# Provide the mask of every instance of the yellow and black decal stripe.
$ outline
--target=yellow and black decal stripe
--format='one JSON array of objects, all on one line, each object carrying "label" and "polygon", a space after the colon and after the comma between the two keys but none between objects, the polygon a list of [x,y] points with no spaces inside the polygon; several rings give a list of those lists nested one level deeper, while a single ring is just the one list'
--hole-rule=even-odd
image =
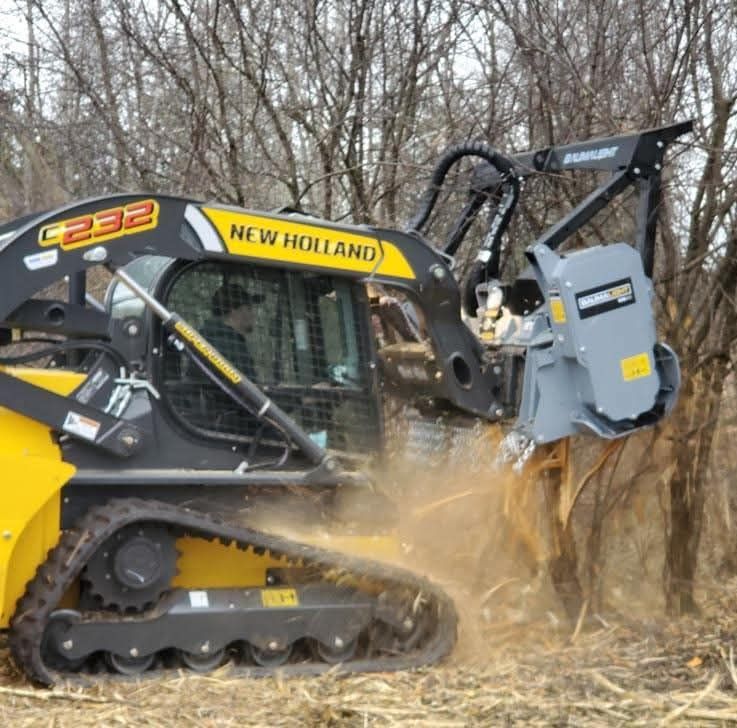
[{"label": "yellow and black decal stripe", "polygon": [[203,212],[213,224],[231,254],[294,264],[408,279],[415,279],[415,274],[403,253],[393,244],[370,235],[315,225],[303,220],[282,219],[219,208],[202,208]]},{"label": "yellow and black decal stripe", "polygon": [[226,360],[195,330],[181,319],[175,322],[173,327],[179,335],[193,346],[199,354],[209,362],[216,369],[233,384],[238,384],[242,379],[240,373]]}]

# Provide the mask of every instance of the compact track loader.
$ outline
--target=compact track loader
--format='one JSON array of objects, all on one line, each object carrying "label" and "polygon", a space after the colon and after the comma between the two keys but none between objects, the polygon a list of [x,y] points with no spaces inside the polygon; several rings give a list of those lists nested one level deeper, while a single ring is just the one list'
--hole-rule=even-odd
[{"label": "compact track loader", "polygon": [[[373,558],[392,546],[389,507],[364,467],[383,446],[382,397],[389,393],[426,411],[451,410],[503,426],[524,444],[547,443],[581,433],[616,439],[658,422],[675,404],[680,374],[674,353],[657,339],[651,304],[655,222],[664,152],[670,143],[691,128],[689,123],[505,157],[482,143],[456,146],[443,155],[417,213],[405,231],[336,224],[287,209],[269,213],[161,195],[129,194],[95,198],[0,225],[0,334],[5,345],[0,374],[0,618],[16,663],[32,680],[49,685],[68,672],[101,668],[128,675],[174,664],[205,672],[230,659],[245,674],[314,674],[340,665],[344,671],[395,670],[431,663],[454,647],[457,614],[444,591],[418,575]],[[610,179],[525,250],[528,266],[515,281],[499,281],[504,236],[526,176],[582,169],[612,171]],[[252,508],[296,508],[305,522],[323,517],[345,493],[357,494],[374,518],[350,543],[366,557],[291,540],[249,527]],[[558,246],[629,185],[639,191],[638,232],[633,245],[618,242],[559,255]],[[450,166],[465,156],[480,157],[466,205],[443,248],[432,247],[421,234]],[[493,210],[475,261],[463,284],[455,279],[453,260],[474,219],[485,207]],[[86,293],[86,278],[101,267],[112,279],[103,305]],[[64,299],[52,292],[67,280]]]}]

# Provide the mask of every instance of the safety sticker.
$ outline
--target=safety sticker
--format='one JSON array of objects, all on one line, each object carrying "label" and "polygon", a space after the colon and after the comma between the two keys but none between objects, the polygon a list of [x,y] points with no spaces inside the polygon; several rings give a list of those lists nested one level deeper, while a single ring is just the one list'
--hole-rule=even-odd
[{"label": "safety sticker", "polygon": [[90,441],[95,441],[100,428],[101,423],[93,419],[72,411],[68,411],[63,426],[64,431]]},{"label": "safety sticker", "polygon": [[581,292],[576,295],[577,306],[581,319],[587,318],[635,303],[635,297],[631,279],[625,278]]},{"label": "safety sticker", "polygon": [[208,595],[207,591],[199,590],[197,591],[189,591],[188,594],[191,608],[209,608],[209,602]]},{"label": "safety sticker", "polygon": [[551,296],[549,301],[552,318],[555,323],[562,324],[566,323],[566,314],[564,305],[562,299],[559,297],[553,297]]},{"label": "safety sticker", "polygon": [[288,588],[278,588],[276,589],[265,589],[261,590],[262,602],[263,606],[271,608],[288,607],[298,606],[299,602],[296,590]]},{"label": "safety sticker", "polygon": [[58,248],[50,250],[28,255],[24,257],[24,263],[27,269],[32,271],[54,266],[58,261]]},{"label": "safety sticker", "polygon": [[642,353],[621,360],[621,369],[624,381],[630,381],[649,376],[651,372],[650,358],[646,351]]}]

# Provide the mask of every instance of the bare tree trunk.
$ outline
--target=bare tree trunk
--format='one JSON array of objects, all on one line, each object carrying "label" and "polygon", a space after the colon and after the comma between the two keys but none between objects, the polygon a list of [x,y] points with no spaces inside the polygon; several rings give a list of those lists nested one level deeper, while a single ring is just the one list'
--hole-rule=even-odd
[{"label": "bare tree trunk", "polygon": [[550,576],[556,591],[570,620],[574,621],[578,618],[583,602],[583,591],[578,574],[578,557],[571,518],[565,524],[560,520],[561,471],[557,470],[550,473],[550,499],[548,512],[550,517],[550,525],[555,550],[549,564]]},{"label": "bare tree trunk", "polygon": [[[668,613],[674,615],[698,611],[693,594],[693,582],[696,566],[696,555],[701,532],[703,509],[703,484],[695,482],[693,468],[696,456],[698,436],[687,432],[676,446],[676,467],[670,482],[670,517],[666,533],[666,549],[664,567],[663,585]],[[681,407],[690,409],[693,405],[695,397],[693,378],[689,377],[684,383],[681,394]]]},{"label": "bare tree trunk", "polygon": [[[666,556],[664,570],[664,585],[667,610],[671,615],[698,611],[693,591],[703,524],[705,496],[708,473],[726,379],[730,371],[729,349],[737,333],[737,314],[732,306],[726,312],[720,338],[721,346],[709,362],[702,365],[703,369],[711,368],[707,376],[692,376],[687,379],[682,395],[687,413],[691,409],[699,412],[700,427],[682,435],[676,454],[676,468],[670,482],[670,524],[666,537]],[[734,296],[735,280],[729,282],[729,299]],[[735,275],[734,261],[730,266],[731,275]],[[697,388],[700,379],[704,383]]]},{"label": "bare tree trunk", "polygon": [[551,452],[552,467],[546,471],[547,512],[552,545],[552,554],[548,565],[552,583],[569,619],[574,622],[578,617],[582,607],[584,596],[578,573],[579,564],[572,519],[567,516],[567,509],[562,507],[563,491],[564,487],[570,487],[571,470],[570,465],[570,444],[567,439],[556,445]]}]

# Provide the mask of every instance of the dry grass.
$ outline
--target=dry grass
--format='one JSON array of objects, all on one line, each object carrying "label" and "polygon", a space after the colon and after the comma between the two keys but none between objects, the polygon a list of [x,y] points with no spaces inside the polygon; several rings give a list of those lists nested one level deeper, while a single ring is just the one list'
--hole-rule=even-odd
[{"label": "dry grass", "polygon": [[167,676],[126,682],[107,678],[91,678],[90,686],[66,685],[50,691],[35,689],[14,673],[5,653],[0,674],[0,721],[6,726],[159,726],[182,725],[215,726],[360,726],[575,725],[723,725],[737,722],[737,673],[732,652],[737,621],[730,596],[737,584],[709,598],[704,615],[697,620],[609,621],[590,615],[575,636],[570,627],[548,620],[525,624],[501,623],[489,624],[471,656],[463,647],[447,664],[410,673],[292,679],[247,680],[229,677],[227,666],[207,677],[174,672]]}]

